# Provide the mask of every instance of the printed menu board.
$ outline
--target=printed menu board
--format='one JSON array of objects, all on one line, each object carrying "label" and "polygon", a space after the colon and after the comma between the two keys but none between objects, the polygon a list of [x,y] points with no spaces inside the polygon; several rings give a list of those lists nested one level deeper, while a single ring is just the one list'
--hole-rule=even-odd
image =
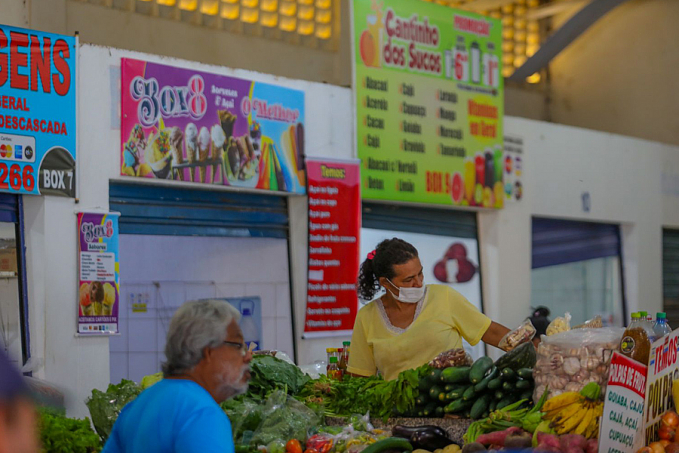
[{"label": "printed menu board", "polygon": [[450,205],[501,208],[505,197],[503,181],[503,80],[501,76],[501,23],[497,20],[418,0],[354,0],[353,5],[354,79],[358,157],[362,160],[362,190],[364,198]]}]

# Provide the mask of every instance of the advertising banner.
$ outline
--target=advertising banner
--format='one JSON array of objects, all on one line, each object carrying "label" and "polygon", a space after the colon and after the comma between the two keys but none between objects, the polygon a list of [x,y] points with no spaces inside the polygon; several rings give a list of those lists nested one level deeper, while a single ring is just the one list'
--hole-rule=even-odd
[{"label": "advertising banner", "polygon": [[231,186],[246,188],[301,193],[305,193],[304,146],[304,92],[252,81],[124,58],[121,63],[122,67],[121,174],[128,176]]},{"label": "advertising banner", "polygon": [[0,102],[0,192],[52,195],[75,197],[76,159],[76,146],[77,38],[0,25]]},{"label": "advertising banner", "polygon": [[78,334],[104,335],[118,333],[119,305],[119,267],[118,244],[119,234],[118,223],[119,213],[90,213],[82,212],[77,214],[78,234],[79,292],[78,315]]},{"label": "advertising banner", "polygon": [[644,403],[646,391],[646,381],[647,367],[617,352],[613,352],[604,402],[603,415],[600,419],[600,438],[599,452],[604,453],[634,453],[644,445],[643,424]]},{"label": "advertising banner", "polygon": [[644,416],[645,436],[645,446],[659,440],[658,433],[661,423],[661,418],[666,411],[675,409],[672,393],[672,385],[675,379],[679,379],[679,364],[677,355],[679,342],[679,328],[670,334],[653,343],[651,348],[648,369],[648,374],[646,388],[646,400]]},{"label": "advertising banner", "polygon": [[369,199],[497,208],[503,207],[503,121],[504,91],[501,73],[501,24],[499,20],[418,0],[353,1],[354,79],[358,157],[362,160],[363,197]]},{"label": "advertising banner", "polygon": [[306,314],[304,332],[304,338],[329,336],[350,335],[353,328],[358,306],[356,283],[359,267],[359,242],[361,211],[360,176],[360,166],[359,161],[307,160],[309,213],[309,266]]}]

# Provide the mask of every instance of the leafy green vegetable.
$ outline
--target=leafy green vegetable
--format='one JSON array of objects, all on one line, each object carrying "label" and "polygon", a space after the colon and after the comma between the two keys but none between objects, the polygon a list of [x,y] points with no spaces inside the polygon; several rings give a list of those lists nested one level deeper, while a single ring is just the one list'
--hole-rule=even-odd
[{"label": "leafy green vegetable", "polygon": [[140,385],[141,389],[144,390],[150,387],[163,379],[163,374],[164,373],[161,372],[143,377],[141,382]]},{"label": "leafy green vegetable", "polygon": [[286,441],[290,439],[297,439],[303,442],[307,439],[309,432],[316,429],[321,422],[321,417],[303,404],[289,396],[284,391],[278,390],[269,395],[261,414],[262,420],[249,443],[254,446],[267,445],[275,441]]},{"label": "leafy green vegetable", "polygon": [[251,376],[248,393],[249,396],[257,396],[261,398],[265,398],[267,394],[277,389],[281,389],[286,390],[288,394],[294,395],[300,391],[311,378],[305,374],[296,366],[271,356],[265,355],[255,355],[251,363]]},{"label": "leafy green vegetable", "polygon": [[40,417],[39,421],[40,435],[44,453],[96,453],[101,451],[102,445],[99,438],[96,433],[92,430],[88,419],[74,419],[68,418],[56,412],[45,409],[40,409],[39,412]]},{"label": "leafy green vegetable", "polygon": [[106,392],[102,392],[96,389],[92,390],[92,396],[85,402],[90,412],[93,424],[102,441],[106,442],[111,432],[114,423],[123,407],[138,396],[142,389],[134,382],[127,380],[122,380],[118,385],[110,384]]},{"label": "leafy green vegetable", "polygon": [[373,416],[385,419],[394,414],[406,414],[412,411],[415,405],[415,400],[419,394],[418,383],[432,369],[426,365],[417,369],[402,371],[396,380],[386,381],[379,377],[354,377],[348,376],[342,381],[331,380],[324,376],[307,384],[296,397],[308,405],[313,404],[322,405],[328,415],[347,416],[358,413],[363,414],[369,412]]}]

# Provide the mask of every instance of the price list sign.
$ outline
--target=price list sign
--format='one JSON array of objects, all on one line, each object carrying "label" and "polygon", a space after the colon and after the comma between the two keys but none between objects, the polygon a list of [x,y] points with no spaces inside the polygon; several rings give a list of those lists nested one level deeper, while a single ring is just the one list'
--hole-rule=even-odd
[{"label": "price list sign", "polygon": [[503,80],[501,76],[501,23],[497,20],[418,0],[391,0],[377,1],[355,0],[353,4],[354,70],[357,145],[358,155],[362,162],[362,188],[364,198],[475,207],[501,208],[505,197],[503,181]]},{"label": "price list sign", "polygon": [[360,167],[358,161],[335,161],[307,160],[309,215],[309,264],[307,302],[304,331],[304,337],[309,338],[351,334],[358,307],[356,284],[359,266],[360,203]]},{"label": "price list sign", "polygon": [[633,453],[644,445],[643,429],[644,425],[643,417],[645,404],[647,367],[617,352],[613,352],[607,385],[603,414],[600,420],[601,426],[599,438],[600,440],[599,451],[603,453]]}]

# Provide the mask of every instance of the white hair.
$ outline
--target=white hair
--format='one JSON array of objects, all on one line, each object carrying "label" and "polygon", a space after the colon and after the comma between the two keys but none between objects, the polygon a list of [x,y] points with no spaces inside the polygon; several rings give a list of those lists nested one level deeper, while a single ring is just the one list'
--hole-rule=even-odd
[{"label": "white hair", "polygon": [[224,300],[206,299],[186,302],[176,311],[171,320],[167,336],[165,350],[166,362],[161,366],[165,377],[181,374],[191,370],[203,359],[203,350],[207,347],[216,347],[222,345],[227,333],[227,327],[234,321],[238,322],[240,318],[240,312]]}]

